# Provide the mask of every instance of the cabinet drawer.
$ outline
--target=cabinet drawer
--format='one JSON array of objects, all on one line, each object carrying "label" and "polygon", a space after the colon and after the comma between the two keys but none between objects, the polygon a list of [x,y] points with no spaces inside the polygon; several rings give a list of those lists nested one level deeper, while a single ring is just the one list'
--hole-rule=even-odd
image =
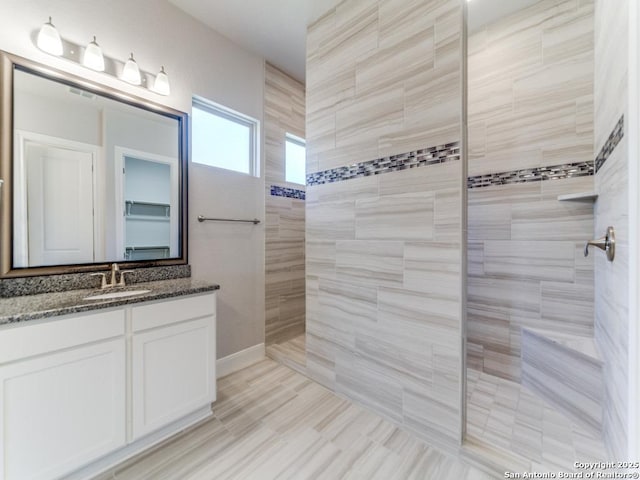
[{"label": "cabinet drawer", "polygon": [[138,306],[132,307],[132,327],[134,332],[154,328],[192,319],[215,315],[216,304],[215,293],[207,294],[169,300]]},{"label": "cabinet drawer", "polygon": [[80,345],[124,335],[125,331],[125,316],[123,308],[118,310],[104,311],[96,313],[59,317],[46,322],[23,325],[17,324],[0,330],[0,364]]}]

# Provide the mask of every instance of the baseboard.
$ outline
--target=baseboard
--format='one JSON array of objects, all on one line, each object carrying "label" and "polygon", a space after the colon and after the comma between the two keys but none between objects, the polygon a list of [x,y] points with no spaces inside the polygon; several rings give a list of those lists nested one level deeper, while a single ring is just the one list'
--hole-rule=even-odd
[{"label": "baseboard", "polygon": [[126,446],[116,450],[77,470],[60,478],[67,480],[87,480],[95,478],[99,474],[105,472],[110,469],[156,445],[183,431],[189,427],[210,417],[212,413],[211,405],[209,404],[192,413]]},{"label": "baseboard", "polygon": [[265,352],[265,344],[261,343],[219,359],[216,361],[217,378],[220,378],[252,365],[264,359],[266,355]]}]

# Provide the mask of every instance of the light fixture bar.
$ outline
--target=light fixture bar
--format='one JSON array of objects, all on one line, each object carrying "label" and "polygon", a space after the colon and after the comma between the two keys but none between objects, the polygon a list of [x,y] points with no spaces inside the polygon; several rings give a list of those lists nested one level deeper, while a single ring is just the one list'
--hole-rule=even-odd
[{"label": "light fixture bar", "polygon": [[43,51],[52,55],[58,56],[77,65],[106,74],[132,85],[140,86],[157,94],[166,96],[170,94],[170,88],[169,79],[163,67],[157,75],[142,71],[133,57],[133,52],[125,63],[121,61],[105,56],[95,37],[86,47],[62,39],[49,16],[49,21],[42,25],[36,40],[36,46]]}]

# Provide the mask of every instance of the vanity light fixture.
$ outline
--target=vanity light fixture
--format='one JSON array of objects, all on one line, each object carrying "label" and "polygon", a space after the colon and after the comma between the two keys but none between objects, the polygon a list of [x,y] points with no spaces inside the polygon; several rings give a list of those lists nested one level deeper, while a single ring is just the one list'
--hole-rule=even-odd
[{"label": "vanity light fixture", "polygon": [[37,46],[45,52],[57,56],[61,56],[63,53],[63,47],[61,38],[57,30],[53,24],[50,16],[48,22],[42,25],[37,37]]},{"label": "vanity light fixture", "polygon": [[96,42],[96,38],[94,35],[93,41],[89,43],[85,49],[83,59],[83,65],[93,70],[101,72],[105,70],[105,66],[104,57],[102,51],[100,47]]},{"label": "vanity light fixture", "polygon": [[154,83],[154,91],[157,93],[165,96],[170,94],[170,87],[168,75],[166,73],[163,65],[160,72],[156,76]]},{"label": "vanity light fixture", "polygon": [[141,85],[141,77],[139,68],[133,56],[133,53],[131,53],[129,58],[124,65],[121,79],[125,81],[134,85]]},{"label": "vanity light fixture", "polygon": [[[69,41],[65,41],[67,52],[65,53],[62,40],[60,34],[52,23],[51,16],[47,22],[43,24],[37,36],[36,43],[37,47],[43,51],[52,55],[60,56],[72,62],[95,71],[104,73],[133,85],[140,86],[162,96],[170,96],[170,85],[168,76],[163,67],[154,79],[153,75],[147,72],[141,72],[137,63],[134,58],[132,53],[124,64],[116,59],[107,57],[109,61],[105,63],[105,57],[94,36],[92,41],[84,48]],[[80,60],[75,56],[74,51],[84,51]]]}]

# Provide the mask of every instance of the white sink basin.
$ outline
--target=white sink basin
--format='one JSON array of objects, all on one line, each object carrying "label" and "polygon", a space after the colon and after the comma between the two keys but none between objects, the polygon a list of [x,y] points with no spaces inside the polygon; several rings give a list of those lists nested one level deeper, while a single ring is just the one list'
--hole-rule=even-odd
[{"label": "white sink basin", "polygon": [[143,294],[150,292],[150,290],[133,290],[129,291],[114,292],[94,295],[86,297],[82,300],[101,300],[121,298]]}]

